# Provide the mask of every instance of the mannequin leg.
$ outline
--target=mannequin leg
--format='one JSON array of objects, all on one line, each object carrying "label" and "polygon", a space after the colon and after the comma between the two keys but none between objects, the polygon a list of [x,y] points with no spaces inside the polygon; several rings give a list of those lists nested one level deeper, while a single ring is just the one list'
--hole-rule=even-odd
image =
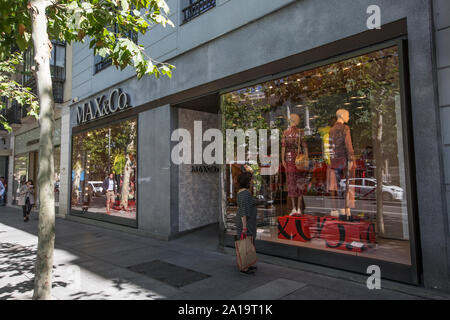
[{"label": "mannequin leg", "polygon": [[305,209],[302,202],[303,202],[303,196],[299,196],[301,197],[298,197],[298,208],[299,212],[303,215],[305,214],[304,209]]},{"label": "mannequin leg", "polygon": [[297,209],[295,203],[295,199],[294,197],[290,197],[292,205],[292,209],[291,214],[297,213]]}]

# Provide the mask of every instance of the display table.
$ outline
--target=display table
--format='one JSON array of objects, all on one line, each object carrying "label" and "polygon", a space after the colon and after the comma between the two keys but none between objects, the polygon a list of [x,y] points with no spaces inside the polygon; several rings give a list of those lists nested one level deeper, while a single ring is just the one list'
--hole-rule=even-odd
[{"label": "display table", "polygon": [[376,241],[375,232],[375,227],[374,223],[360,220],[360,221],[349,222],[345,221],[334,220],[326,222],[322,230],[321,235],[325,241],[327,248],[331,248],[356,252],[361,252],[373,247]]},{"label": "display table", "polygon": [[307,242],[313,239],[320,239],[325,240],[323,244],[328,248],[357,252],[361,252],[370,248],[373,248],[376,243],[375,226],[374,222],[365,221],[357,218],[353,221],[340,221],[338,218],[330,216],[316,216],[308,214],[301,216],[290,216],[288,215],[278,218],[278,238],[281,239],[303,242]]},{"label": "display table", "polygon": [[278,217],[278,238],[283,239],[296,241],[303,242],[307,242],[311,240],[310,230],[308,220],[308,218],[301,216],[292,216],[286,215],[288,216]]}]

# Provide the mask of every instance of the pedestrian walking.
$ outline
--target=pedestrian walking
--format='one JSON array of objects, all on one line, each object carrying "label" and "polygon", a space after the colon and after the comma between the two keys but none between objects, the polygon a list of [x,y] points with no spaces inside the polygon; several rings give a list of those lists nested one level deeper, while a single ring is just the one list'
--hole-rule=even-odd
[{"label": "pedestrian walking", "polygon": [[22,184],[19,190],[19,199],[18,204],[22,206],[24,222],[27,222],[29,219],[29,215],[33,206],[35,202],[34,197],[34,185],[32,179],[28,180],[25,184],[25,179],[22,179]]},{"label": "pedestrian walking", "polygon": [[111,210],[110,208],[114,206],[114,202],[116,197],[116,182],[114,178],[114,174],[113,173],[109,173],[108,177],[103,181],[103,190],[106,194],[106,212],[109,216],[111,214]]},{"label": "pedestrian walking", "polygon": [[0,206],[4,206],[5,204],[6,187],[6,183],[4,177],[0,177]]},{"label": "pedestrian walking", "polygon": [[[239,240],[248,237],[254,245],[255,238],[257,233],[256,223],[257,217],[257,207],[258,201],[255,199],[250,191],[252,182],[252,172],[243,172],[238,178],[238,182],[240,189],[237,194],[237,200],[238,208],[236,216],[237,236],[237,240]],[[251,274],[258,268],[255,266],[251,266],[240,271],[244,274]]]}]

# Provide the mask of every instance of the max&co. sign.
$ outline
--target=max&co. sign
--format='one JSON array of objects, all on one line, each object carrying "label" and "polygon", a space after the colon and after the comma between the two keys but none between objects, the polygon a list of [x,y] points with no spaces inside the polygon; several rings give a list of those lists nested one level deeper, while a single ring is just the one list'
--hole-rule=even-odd
[{"label": "max&co. sign", "polygon": [[80,125],[90,121],[116,113],[124,110],[130,107],[129,100],[129,95],[118,88],[110,92],[109,96],[104,95],[99,96],[92,100],[90,100],[81,105],[77,105],[77,124]]}]

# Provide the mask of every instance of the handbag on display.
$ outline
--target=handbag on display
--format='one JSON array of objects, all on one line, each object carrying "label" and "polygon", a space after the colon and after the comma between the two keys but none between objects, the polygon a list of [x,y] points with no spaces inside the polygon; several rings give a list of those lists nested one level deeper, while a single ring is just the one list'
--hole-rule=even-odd
[{"label": "handbag on display", "polygon": [[240,240],[235,241],[236,256],[237,262],[238,267],[240,271],[244,270],[255,264],[257,261],[256,250],[253,244],[252,240],[246,236],[241,236]]},{"label": "handbag on display", "polygon": [[295,160],[295,163],[297,170],[303,171],[307,171],[309,168],[309,157],[303,152],[305,151],[300,149],[302,149],[301,145],[302,135],[300,134],[298,146],[298,152],[297,156]]}]

